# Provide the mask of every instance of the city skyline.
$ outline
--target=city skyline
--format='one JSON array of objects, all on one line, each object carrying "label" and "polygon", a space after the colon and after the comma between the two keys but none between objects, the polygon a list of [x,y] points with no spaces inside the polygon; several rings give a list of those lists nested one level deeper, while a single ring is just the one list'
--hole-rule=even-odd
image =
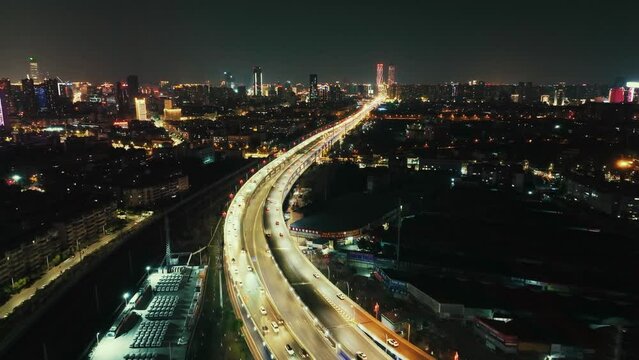
[{"label": "city skyline", "polygon": [[[115,81],[131,73],[138,74],[146,84],[168,79],[177,82],[219,81],[224,71],[235,74],[238,83],[251,84],[251,68],[256,65],[264,68],[264,83],[289,80],[304,83],[310,73],[320,74],[324,80],[374,83],[374,63],[396,64],[398,83],[431,83],[477,79],[495,83],[530,81],[537,83],[569,82],[607,83],[616,77],[639,78],[639,70],[634,62],[639,52],[636,48],[622,45],[632,43],[632,23],[631,12],[594,8],[581,3],[577,6],[539,2],[516,9],[501,1],[491,4],[421,4],[408,1],[395,2],[391,8],[374,1],[365,7],[355,4],[341,4],[331,1],[316,5],[316,10],[308,12],[303,5],[290,2],[275,5],[256,2],[212,5],[192,1],[176,6],[162,0],[151,8],[142,3],[126,4],[118,0],[98,10],[74,0],[61,5],[34,0],[25,2],[10,1],[4,8],[9,28],[21,27],[19,33],[5,38],[0,76],[17,81],[27,75],[26,59],[32,55],[39,60],[41,72],[76,81]],[[297,44],[304,44],[292,52],[286,50]],[[31,13],[25,27],[24,13]],[[282,21],[268,21],[276,16]],[[27,11],[36,6],[40,11]]]}]

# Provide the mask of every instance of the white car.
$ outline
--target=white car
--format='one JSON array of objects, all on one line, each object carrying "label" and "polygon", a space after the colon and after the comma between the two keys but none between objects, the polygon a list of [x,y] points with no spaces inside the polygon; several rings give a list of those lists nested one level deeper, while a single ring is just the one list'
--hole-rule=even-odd
[{"label": "white car", "polygon": [[338,293],[337,296],[340,300],[344,300],[345,299],[345,295],[342,293]]},{"label": "white car", "polygon": [[318,279],[320,278],[319,274],[315,273],[314,272],[313,277],[314,277]]},{"label": "white car", "polygon": [[249,265],[248,267],[247,265],[247,270],[251,272],[253,271],[253,268]]},{"label": "white car", "polygon": [[271,325],[275,333],[279,333],[279,328],[278,324],[274,321],[273,322],[272,320]]},{"label": "white car", "polygon": [[361,352],[356,352],[356,356],[358,360],[365,360],[367,359],[367,355],[364,353],[360,351]]},{"label": "white car", "polygon": [[267,315],[267,312],[264,306],[260,306],[260,313],[263,315]]},{"label": "white car", "polygon": [[398,347],[399,345],[398,341],[396,339],[392,338],[388,338],[387,341],[387,343],[394,347]]},{"label": "white car", "polygon": [[295,353],[295,352],[291,345],[290,344],[286,344],[285,347],[286,350],[289,355],[293,356]]}]

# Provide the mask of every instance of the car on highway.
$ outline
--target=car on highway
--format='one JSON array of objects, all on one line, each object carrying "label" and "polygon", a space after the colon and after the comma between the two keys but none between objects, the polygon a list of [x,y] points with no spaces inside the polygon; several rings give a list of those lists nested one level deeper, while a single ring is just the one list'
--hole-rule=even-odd
[{"label": "car on highway", "polygon": [[344,300],[345,299],[345,295],[342,293],[338,293],[337,296],[340,300]]},{"label": "car on highway", "polygon": [[276,221],[276,225],[280,225],[280,222],[278,221]]},{"label": "car on highway", "polygon": [[286,344],[285,347],[286,350],[289,355],[293,356],[295,353],[295,352],[291,345],[290,344]]},{"label": "car on highway", "polygon": [[318,279],[320,278],[319,274],[315,273],[314,272],[313,277],[314,277]]},{"label": "car on highway", "polygon": [[356,351],[356,356],[357,360],[365,360],[367,359],[367,355],[364,353],[360,351],[358,351],[357,353]]},{"label": "car on highway", "polygon": [[283,233],[278,234],[281,236],[279,237],[283,237]]},{"label": "car on highway", "polygon": [[260,306],[260,313],[263,315],[267,315],[267,312],[264,306]]},{"label": "car on highway", "polygon": [[300,350],[300,354],[301,358],[310,358],[310,354],[303,348]]},{"label": "car on highway", "polygon": [[238,284],[240,287],[243,286],[243,282],[241,281],[242,280],[238,281]]},{"label": "car on highway", "polygon": [[242,255],[243,254],[247,253],[246,252],[246,251],[243,247],[241,250]]},{"label": "car on highway", "polygon": [[271,325],[275,333],[279,333],[279,328],[278,324],[274,321],[273,322],[272,320]]},{"label": "car on highway", "polygon": [[254,271],[253,270],[253,268],[249,265],[248,267],[247,265],[247,270],[250,272]]},{"label": "car on highway", "polygon": [[399,343],[396,339],[392,338],[388,338],[386,342],[390,345],[394,347],[398,347],[399,345]]},{"label": "car on highway", "polygon": [[232,258],[231,260],[231,264],[232,262],[234,265],[235,261],[235,258]]},{"label": "car on highway", "polygon": [[262,327],[262,331],[263,335],[266,335],[269,331],[269,330],[268,326],[264,325]]}]

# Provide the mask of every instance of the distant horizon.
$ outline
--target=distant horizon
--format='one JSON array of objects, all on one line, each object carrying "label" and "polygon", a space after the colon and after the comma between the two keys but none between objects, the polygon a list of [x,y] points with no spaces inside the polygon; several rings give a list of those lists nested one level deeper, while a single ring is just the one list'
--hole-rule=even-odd
[{"label": "distant horizon", "polygon": [[[421,81],[410,82],[402,81],[400,76],[399,78],[398,85],[439,85],[456,83],[459,84],[466,84],[473,81],[483,81],[487,86],[516,85],[521,82],[532,82],[533,86],[550,86],[564,83],[567,85],[612,85],[619,78],[623,78],[625,82],[635,81],[635,78],[631,78],[622,76],[616,76],[607,81],[576,81],[572,82],[563,80],[558,80],[550,82],[538,82],[527,80],[519,80],[498,82],[479,78],[472,78],[461,80]],[[72,79],[53,72],[40,71],[41,78],[59,78],[66,82],[86,82],[96,85],[106,83],[110,83],[114,84],[119,81],[126,82],[126,77],[130,75],[136,75],[140,80],[140,86],[148,85],[156,86],[162,81],[169,81],[172,85],[179,84],[205,84],[209,81],[211,86],[218,86],[224,79],[224,72],[226,71],[231,73],[236,80],[238,78],[235,72],[226,70],[220,72],[218,79],[212,79],[198,80],[192,79],[185,81],[175,81],[167,77],[163,77],[149,81],[145,81],[144,76],[137,73],[131,73],[125,74],[114,80],[103,79],[99,80],[91,79]],[[312,74],[317,74],[319,83],[367,84],[375,85],[375,75],[374,70],[376,63],[371,66],[372,71],[371,80],[363,81],[324,80],[321,74],[316,72],[309,72],[304,80],[300,81],[298,80],[294,81],[289,79],[283,80],[268,81],[268,72],[262,68],[265,79],[263,85],[278,84],[283,84],[289,81],[293,84],[303,84],[308,85],[309,80],[308,77]],[[16,84],[29,77],[26,70],[23,76],[12,77],[7,76],[0,72],[0,79],[5,78],[10,80],[12,84]],[[239,81],[235,81],[236,86],[251,86],[252,82]],[[402,70],[394,63],[384,63],[385,69],[385,81],[387,76],[387,70],[388,64],[394,64],[398,72]],[[24,63],[25,71],[28,67],[27,56]],[[252,69],[250,67],[247,77],[250,78]],[[42,69],[41,63],[38,61],[39,69]]]}]

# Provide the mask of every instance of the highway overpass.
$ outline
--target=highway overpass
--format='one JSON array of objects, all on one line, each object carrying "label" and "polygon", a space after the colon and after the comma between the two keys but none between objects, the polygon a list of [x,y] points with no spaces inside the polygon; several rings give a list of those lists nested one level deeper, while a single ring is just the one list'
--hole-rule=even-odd
[{"label": "highway overpass", "polygon": [[[291,356],[284,346],[290,344],[298,357],[303,349],[317,359],[355,358],[355,352],[365,352],[369,359],[395,358],[402,359],[433,359],[427,353],[394,334],[350,299],[336,297],[342,293],[309,262],[289,235],[282,211],[283,199],[301,174],[327,149],[365,118],[384,98],[378,97],[364,105],[355,113],[331,127],[318,131],[256,172],[233,197],[225,221],[225,271],[236,312],[240,312],[249,334],[247,340],[256,357],[285,359]],[[272,321],[280,322],[279,333],[275,333],[270,325]],[[389,338],[397,339],[399,346],[394,347],[385,342]],[[270,328],[268,334],[260,331],[263,326]]]}]

